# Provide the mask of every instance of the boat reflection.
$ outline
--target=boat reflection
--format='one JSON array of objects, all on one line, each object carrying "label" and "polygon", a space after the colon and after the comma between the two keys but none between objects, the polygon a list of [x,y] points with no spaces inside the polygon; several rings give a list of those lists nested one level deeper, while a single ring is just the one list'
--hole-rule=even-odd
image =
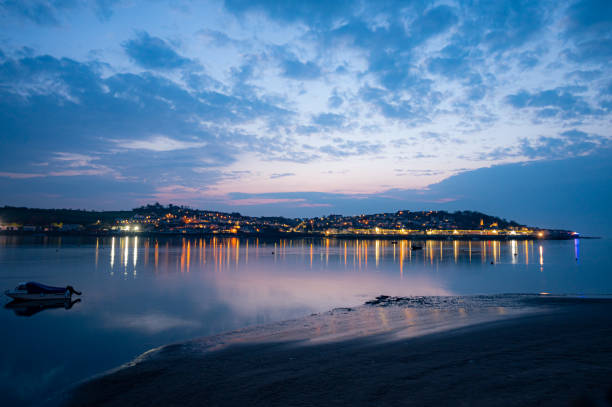
[{"label": "boat reflection", "polygon": [[63,308],[67,310],[71,309],[76,303],[81,302],[81,299],[72,300],[66,299],[53,299],[51,300],[23,301],[11,301],[4,306],[5,309],[13,310],[16,316],[20,316],[29,317],[46,310],[53,309]]}]

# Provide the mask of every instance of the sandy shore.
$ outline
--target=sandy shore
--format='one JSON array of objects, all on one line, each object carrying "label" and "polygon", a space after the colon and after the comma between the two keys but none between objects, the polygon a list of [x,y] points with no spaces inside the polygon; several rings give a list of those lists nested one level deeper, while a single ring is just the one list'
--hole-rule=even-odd
[{"label": "sandy shore", "polygon": [[499,296],[495,297],[428,297],[402,300],[388,299],[353,309],[339,309],[297,320],[248,329],[164,347],[146,354],[119,370],[83,383],[67,394],[62,404],[68,406],[298,406],[361,405],[384,406],[411,405],[476,405],[601,406],[612,405],[612,300],[534,297],[530,296]]}]

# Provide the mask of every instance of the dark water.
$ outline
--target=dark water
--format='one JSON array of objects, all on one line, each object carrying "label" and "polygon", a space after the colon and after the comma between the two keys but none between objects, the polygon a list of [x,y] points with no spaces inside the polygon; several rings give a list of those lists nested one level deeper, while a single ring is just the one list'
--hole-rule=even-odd
[{"label": "dark water", "polygon": [[[382,293],[392,295],[453,295],[542,292],[594,296],[612,294],[611,253],[612,245],[606,240],[516,242],[402,241],[395,245],[388,241],[338,240],[283,240],[269,241],[228,238],[219,239],[177,238],[68,238],[0,236],[0,289],[12,288],[22,281],[37,281],[52,285],[72,285],[83,292],[82,300],[66,310],[63,303],[57,308],[7,308],[0,310],[0,394],[6,405],[35,404],[78,381],[125,363],[146,350],[168,343],[263,323],[297,317],[341,306],[353,306]],[[412,244],[424,246],[422,250],[410,251]]]}]

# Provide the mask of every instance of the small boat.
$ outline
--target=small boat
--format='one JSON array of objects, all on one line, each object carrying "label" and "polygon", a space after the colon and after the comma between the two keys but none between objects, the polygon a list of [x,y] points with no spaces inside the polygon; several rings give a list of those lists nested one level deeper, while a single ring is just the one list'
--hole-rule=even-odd
[{"label": "small boat", "polygon": [[397,245],[398,243],[398,242],[394,240],[392,241],[391,242],[392,245]]},{"label": "small boat", "polygon": [[35,301],[57,299],[71,299],[72,294],[81,295],[81,292],[76,291],[73,287],[69,285],[65,287],[54,287],[35,282],[28,282],[26,283],[21,283],[13,290],[6,290],[5,294],[15,300],[22,301]]},{"label": "small boat", "polygon": [[416,245],[412,245],[411,248],[411,250],[422,250],[423,247],[421,246]]}]

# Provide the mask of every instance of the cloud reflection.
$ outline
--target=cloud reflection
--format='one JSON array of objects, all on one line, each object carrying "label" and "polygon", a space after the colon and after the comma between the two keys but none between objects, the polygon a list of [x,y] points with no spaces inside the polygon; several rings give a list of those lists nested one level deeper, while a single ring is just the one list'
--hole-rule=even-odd
[{"label": "cloud reflection", "polygon": [[180,328],[198,328],[202,324],[199,322],[161,313],[150,313],[152,314],[108,315],[105,318],[105,322],[108,329],[125,329],[141,331],[148,334],[156,334],[173,329]]}]

